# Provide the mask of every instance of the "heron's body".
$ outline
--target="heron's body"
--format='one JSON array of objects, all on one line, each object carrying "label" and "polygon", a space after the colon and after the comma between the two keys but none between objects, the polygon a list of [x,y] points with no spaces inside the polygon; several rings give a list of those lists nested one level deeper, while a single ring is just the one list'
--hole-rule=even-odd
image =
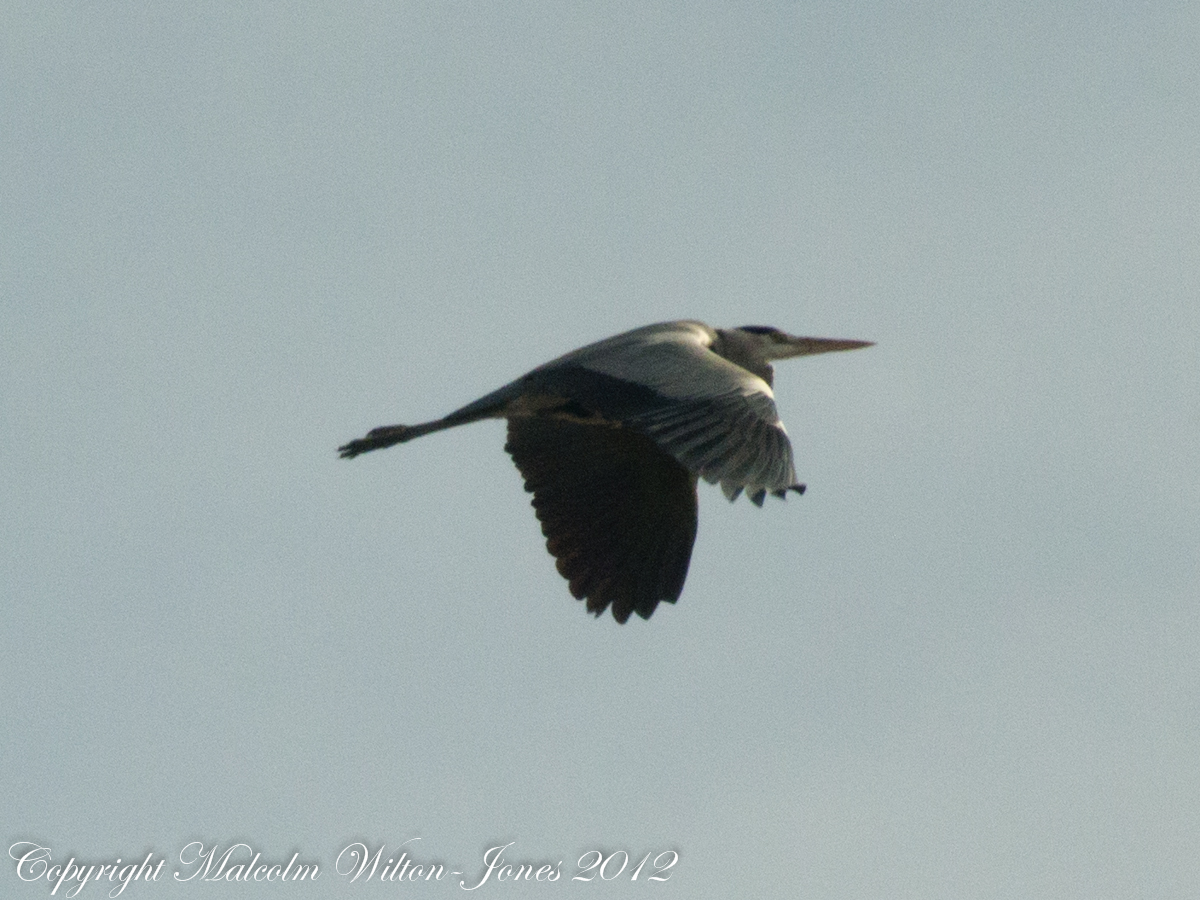
[{"label": "heron's body", "polygon": [[682,321],[647,326],[592,344],[558,358],[441,419],[413,426],[385,426],[339,448],[344,458],[484,418],[508,419],[507,450],[523,475],[552,554],[573,595],[599,616],[611,603],[614,617],[623,623],[633,611],[648,619],[659,601],[674,602],[682,591],[697,527],[697,478],[718,484],[732,501],[744,490],[760,506],[768,492],[782,498],[789,489],[802,494],[804,486],[796,482],[791,447],[773,400],[771,359],[867,346],[868,342],[793,337],[769,328],[714,329],[700,322]]}]

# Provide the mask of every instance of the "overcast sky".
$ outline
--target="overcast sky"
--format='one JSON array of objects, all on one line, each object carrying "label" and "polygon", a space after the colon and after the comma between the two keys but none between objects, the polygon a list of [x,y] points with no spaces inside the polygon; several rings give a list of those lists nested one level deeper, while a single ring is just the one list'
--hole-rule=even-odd
[{"label": "overcast sky", "polygon": [[[248,844],[266,860],[318,863],[316,883],[230,887],[230,897],[451,895],[479,880],[494,845],[513,863],[561,864],[557,884],[484,884],[477,895],[870,898],[1195,898],[1200,879],[1200,15],[1190,3],[389,3],[5,4],[0,49],[0,665],[5,689],[0,837],[50,848],[53,863],[168,859],[158,883],[131,885],[123,897],[198,896],[222,889],[171,882],[186,844]],[[878,342],[869,350],[780,363],[775,390],[808,494],[758,508],[701,485],[699,534],[684,595],[646,620],[591,619],[556,573],[498,423],[485,422],[347,463],[334,448],[376,425],[434,419],[572,348],[645,323],[684,318]],[[334,870],[340,850],[359,841],[391,858],[409,840],[410,857],[463,874],[422,886],[350,882]],[[631,864],[606,886],[571,880],[591,850]],[[6,858],[4,894],[47,897]]]}]

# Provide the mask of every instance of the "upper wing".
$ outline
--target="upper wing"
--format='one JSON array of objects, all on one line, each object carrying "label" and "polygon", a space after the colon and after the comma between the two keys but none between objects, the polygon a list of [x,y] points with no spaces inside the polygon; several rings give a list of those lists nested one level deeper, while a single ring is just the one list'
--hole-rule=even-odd
[{"label": "upper wing", "polygon": [[638,417],[632,422],[688,468],[711,483],[719,482],[728,497],[733,500],[744,488],[755,503],[761,505],[767,492],[782,496],[789,489],[804,491],[796,482],[791,446],[771,400],[761,395],[732,394],[696,401],[681,401]]},{"label": "upper wing", "polygon": [[789,489],[803,490],[796,482],[791,445],[777,412],[771,387],[761,378],[710,350],[715,332],[699,322],[677,322],[643,328],[588,346],[543,366],[524,377],[530,387],[574,401],[582,410],[642,431],[687,468],[711,483],[719,482],[731,500],[744,489],[760,505],[767,492],[781,495]]}]

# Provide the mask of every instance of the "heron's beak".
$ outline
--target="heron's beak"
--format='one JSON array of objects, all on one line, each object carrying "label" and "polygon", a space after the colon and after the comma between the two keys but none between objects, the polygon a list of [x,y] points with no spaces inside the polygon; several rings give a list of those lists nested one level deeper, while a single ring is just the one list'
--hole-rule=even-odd
[{"label": "heron's beak", "polygon": [[773,356],[778,359],[837,351],[850,350],[871,346],[875,343],[870,341],[789,336],[789,342],[774,348]]}]

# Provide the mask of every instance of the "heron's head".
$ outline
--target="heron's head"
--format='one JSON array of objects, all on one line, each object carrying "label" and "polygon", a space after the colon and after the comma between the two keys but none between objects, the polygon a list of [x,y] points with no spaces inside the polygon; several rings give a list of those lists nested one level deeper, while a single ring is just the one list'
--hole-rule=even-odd
[{"label": "heron's head", "polygon": [[765,362],[812,354],[854,349],[871,346],[873,342],[856,340],[803,337],[793,336],[770,326],[743,326],[729,331],[737,335],[736,340],[747,353]]}]

